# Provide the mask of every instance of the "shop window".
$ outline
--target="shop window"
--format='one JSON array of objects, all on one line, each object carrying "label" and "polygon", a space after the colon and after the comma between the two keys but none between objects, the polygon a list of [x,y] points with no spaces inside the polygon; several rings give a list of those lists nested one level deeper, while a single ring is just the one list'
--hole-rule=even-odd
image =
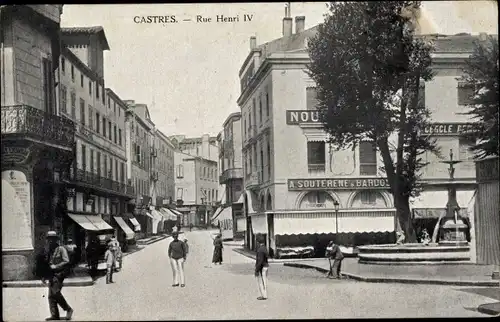
[{"label": "shop window", "polygon": [[363,191],[361,192],[360,193],[360,199],[362,204],[367,204],[372,205],[376,204],[377,197],[377,193],[376,193],[372,191]]},{"label": "shop window", "polygon": [[359,148],[360,170],[360,175],[377,175],[377,165],[376,146],[371,142],[360,142]]},{"label": "shop window", "polygon": [[306,105],[308,110],[316,110],[318,105],[317,94],[316,88],[314,87],[309,87],[307,88],[306,89]]},{"label": "shop window", "polygon": [[307,142],[307,147],[308,167],[309,171],[325,171],[325,162],[326,158],[325,151],[325,142]]}]

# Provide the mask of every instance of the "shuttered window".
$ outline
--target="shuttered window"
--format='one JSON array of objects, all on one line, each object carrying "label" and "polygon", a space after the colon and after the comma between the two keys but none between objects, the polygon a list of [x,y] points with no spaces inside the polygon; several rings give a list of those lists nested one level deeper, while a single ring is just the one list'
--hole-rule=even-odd
[{"label": "shuttered window", "polygon": [[377,175],[377,165],[376,148],[373,142],[360,142],[359,148],[360,170],[360,175]]},{"label": "shuttered window", "polygon": [[325,151],[325,142],[307,142],[307,148],[308,166],[309,170],[320,170],[325,171],[325,162],[326,158]]}]

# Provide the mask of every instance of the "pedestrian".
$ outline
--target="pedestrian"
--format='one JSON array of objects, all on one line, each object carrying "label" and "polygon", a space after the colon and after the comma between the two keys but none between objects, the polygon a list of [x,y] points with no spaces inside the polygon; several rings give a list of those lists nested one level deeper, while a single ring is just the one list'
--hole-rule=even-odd
[{"label": "pedestrian", "polygon": [[76,259],[77,249],[77,245],[73,242],[72,238],[68,238],[67,244],[65,246],[66,250],[67,250],[70,261],[70,274],[73,275],[74,275],[74,266],[77,264]]},{"label": "pedestrian", "polygon": [[175,287],[179,286],[179,278],[180,280],[180,286],[185,288],[184,264],[186,260],[187,256],[187,249],[186,244],[182,241],[178,239],[178,235],[177,231],[172,233],[173,241],[170,242],[168,250],[168,254],[171,264],[173,275],[173,282],[172,286]]},{"label": "pedestrian", "polygon": [[[342,261],[344,258],[344,256],[339,246],[334,243],[334,241],[331,241],[327,247],[328,257],[330,261],[330,270],[327,276],[328,278],[335,279],[340,279],[341,277],[341,265]],[[333,264],[332,262],[333,259]]]},{"label": "pedestrian", "polygon": [[66,248],[59,245],[59,239],[57,233],[54,231],[47,231],[48,255],[50,273],[42,278],[42,283],[46,284],[46,279],[49,278],[49,293],[48,295],[49,307],[51,315],[46,321],[55,320],[60,320],[58,305],[66,312],[66,320],[71,320],[73,313],[73,309],[68,304],[61,292],[63,286],[63,282],[69,273],[69,268],[70,260]]},{"label": "pedestrian", "polygon": [[114,235],[113,235],[110,241],[110,242],[112,246],[111,251],[112,249],[113,255],[115,261],[114,265],[115,271],[118,266],[118,255],[119,243]]},{"label": "pedestrian", "polygon": [[217,234],[215,238],[214,239],[213,244],[214,246],[212,263],[221,265],[223,260],[223,244],[222,239],[220,234]]},{"label": "pedestrian", "polygon": [[191,223],[189,224],[190,230],[191,232],[193,228],[193,224]]},{"label": "pedestrian", "polygon": [[269,265],[268,262],[268,254],[267,249],[265,245],[263,236],[258,234],[257,239],[258,245],[256,257],[255,271],[255,275],[257,279],[260,295],[257,299],[260,300],[267,300],[267,288],[268,282],[267,277]]},{"label": "pedestrian", "polygon": [[106,272],[106,284],[114,283],[113,280],[113,274],[115,267],[115,258],[113,249],[114,245],[112,242],[109,242],[107,251],[105,253],[105,259],[107,271]]}]

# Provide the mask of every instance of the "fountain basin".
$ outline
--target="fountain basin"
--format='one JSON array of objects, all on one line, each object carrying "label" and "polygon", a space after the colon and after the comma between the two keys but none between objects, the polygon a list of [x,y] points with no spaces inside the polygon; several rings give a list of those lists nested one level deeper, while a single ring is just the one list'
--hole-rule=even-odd
[{"label": "fountain basin", "polygon": [[422,244],[410,244],[396,245],[392,244],[361,246],[358,247],[359,251],[358,255],[359,263],[374,264],[387,264],[396,263],[401,264],[405,263],[409,264],[428,263],[449,263],[466,262],[470,261],[470,245],[445,245],[431,244],[426,246]]}]

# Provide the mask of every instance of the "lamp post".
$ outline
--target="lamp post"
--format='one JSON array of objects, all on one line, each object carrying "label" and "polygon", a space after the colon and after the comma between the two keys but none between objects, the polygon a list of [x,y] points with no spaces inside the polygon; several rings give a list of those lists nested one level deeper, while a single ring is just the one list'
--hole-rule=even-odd
[{"label": "lamp post", "polygon": [[338,243],[338,218],[339,204],[337,200],[334,201],[335,214],[335,218],[336,226],[335,225],[336,230],[336,234],[335,236]]}]

